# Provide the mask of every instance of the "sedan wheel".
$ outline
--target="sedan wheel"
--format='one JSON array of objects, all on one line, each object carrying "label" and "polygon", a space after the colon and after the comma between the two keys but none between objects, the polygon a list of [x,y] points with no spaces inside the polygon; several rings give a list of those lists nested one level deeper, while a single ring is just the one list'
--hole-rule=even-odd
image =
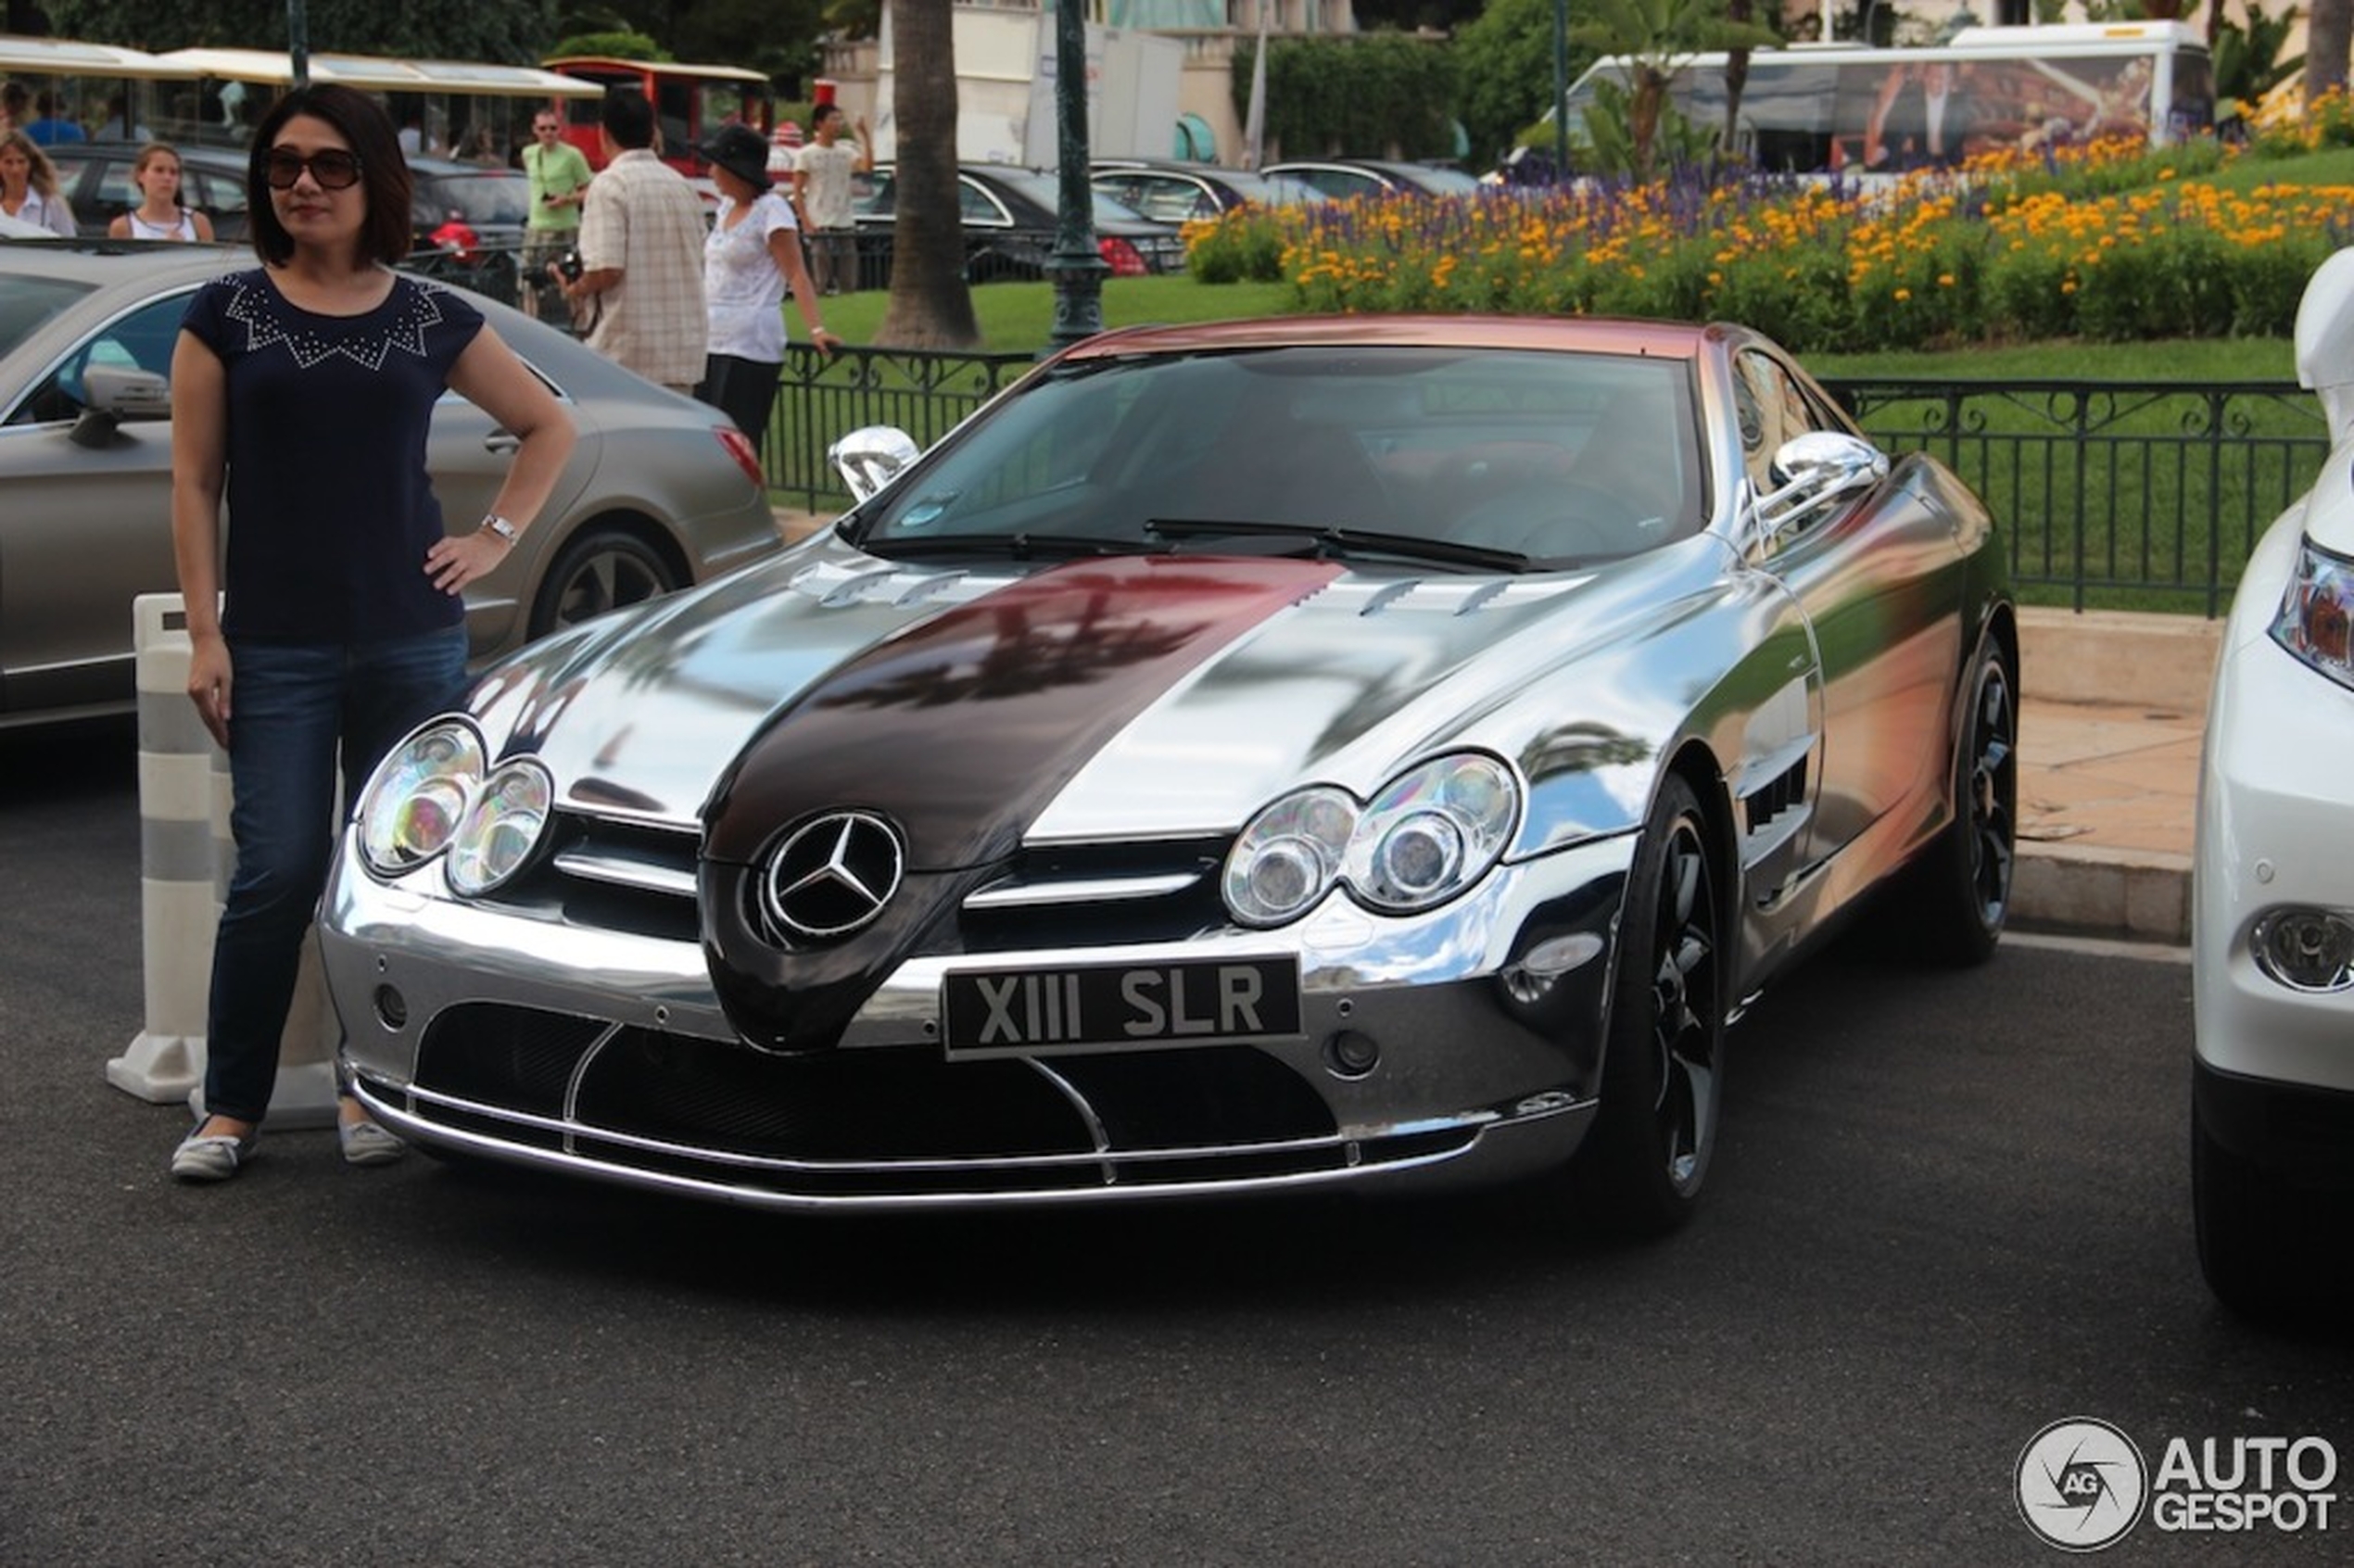
[{"label": "sedan wheel", "polygon": [[1622,917],[1600,1114],[1572,1171],[1583,1204],[1594,1220],[1635,1236],[1664,1233],[1686,1221],[1697,1199],[1713,1153],[1719,1117],[1724,1023],[1722,916],[1704,819],[1690,785],[1671,777],[1646,826]]},{"label": "sedan wheel", "polygon": [[668,593],[682,585],[678,575],[660,554],[638,537],[615,529],[590,530],[564,546],[535,598],[529,633],[535,639],[621,608]]}]

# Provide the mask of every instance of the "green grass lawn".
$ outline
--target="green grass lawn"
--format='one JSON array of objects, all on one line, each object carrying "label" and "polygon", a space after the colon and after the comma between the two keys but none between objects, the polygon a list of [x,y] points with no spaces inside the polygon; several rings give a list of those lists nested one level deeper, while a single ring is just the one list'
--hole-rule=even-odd
[{"label": "green grass lawn", "polygon": [[[1810,356],[1806,363],[1816,373],[1827,376],[1934,376],[1958,380],[2294,380],[2293,352],[2286,338],[2251,338],[2096,344],[2069,341],[1996,348],[1971,347],[1943,351]],[[1203,285],[1183,276],[1107,280],[1102,298],[1106,327],[1261,317],[1282,313],[1290,291],[1282,284]],[[1045,344],[1052,326],[1053,285],[1044,283],[993,283],[970,290],[988,349],[1031,353]],[[852,344],[871,344],[882,320],[887,296],[874,291],[827,301],[827,323]],[[787,312],[796,335],[799,320]]]}]

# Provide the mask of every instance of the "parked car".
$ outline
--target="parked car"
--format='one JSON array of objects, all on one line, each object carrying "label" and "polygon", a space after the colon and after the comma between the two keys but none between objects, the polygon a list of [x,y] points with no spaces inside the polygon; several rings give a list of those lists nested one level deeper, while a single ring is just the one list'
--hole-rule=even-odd
[{"label": "parked car", "polygon": [[[0,245],[0,726],[130,709],[133,699],[131,599],[177,588],[169,515],[171,360],[188,297],[201,283],[252,262],[250,253],[225,247],[55,241]],[[541,516],[499,569],[468,590],[469,625],[477,654],[498,653],[601,612],[695,582],[778,548],[778,539],[750,445],[714,410],[644,383],[578,343],[491,302],[477,301],[503,337],[561,397],[579,429],[579,442]],[[437,411],[428,459],[445,514],[462,531],[489,510],[514,443],[475,407],[452,395]]]},{"label": "parked car", "polygon": [[[142,199],[133,181],[137,158],[146,142],[92,142],[55,144],[44,149],[57,170],[60,187],[73,212],[80,235],[104,238],[114,219],[137,207]],[[247,155],[243,148],[174,145],[182,159],[181,203],[208,216],[220,241],[240,241],[247,235]]]},{"label": "parked car", "polygon": [[1063,351],[921,454],[893,429],[846,435],[833,455],[864,499],[835,525],[748,573],[559,637],[492,669],[463,707],[413,735],[372,780],[323,906],[323,945],[358,1092],[387,1127],[429,1149],[695,1196],[804,1209],[1070,1202],[1434,1185],[1547,1170],[1606,1223],[1640,1233],[1674,1227],[1697,1201],[1717,1144],[1725,1030],[1742,1005],[1841,918],[1887,889],[1889,920],[1949,959],[1984,959],[2005,925],[2015,821],[2018,642],[2001,546],[1987,510],[1930,456],[1881,454],[1785,353],[1736,326],[1452,317],[1300,319],[1111,332]]},{"label": "parked car", "polygon": [[411,159],[413,238],[410,270],[473,290],[509,305],[518,304],[520,264],[529,210],[529,180],[521,171],[449,160],[419,158]]},{"label": "parked car", "polygon": [[[958,171],[968,278],[973,282],[1042,278],[1056,244],[1060,197],[1057,175],[1007,166],[967,164]],[[1185,262],[1184,243],[1175,225],[1151,221],[1098,191],[1092,214],[1099,251],[1116,276],[1183,272]],[[865,178],[866,192],[858,198],[855,216],[863,287],[887,287],[895,213],[895,169],[880,164]]]},{"label": "parked car", "polygon": [[1244,207],[1297,206],[1329,199],[1304,183],[1242,170],[1220,168],[1171,160],[1107,158],[1091,162],[1091,182],[1095,188],[1151,221],[1175,224],[1207,219]]},{"label": "parked car", "polygon": [[2348,780],[2354,778],[2354,498],[2347,479],[2354,444],[2354,251],[2338,251],[2310,281],[2295,327],[2299,380],[2319,393],[2334,450],[2312,491],[2289,505],[2251,552],[2225,626],[2208,714],[2195,849],[2193,939],[2196,1052],[2192,1109],[2194,1199],[2200,1263],[2208,1284],[2224,1302],[2254,1313],[2344,1309],[2343,1250],[2331,1245],[2354,1197],[2354,867],[2341,849],[2348,825]]},{"label": "parked car", "polygon": [[1444,196],[1477,196],[1484,188],[1477,178],[1457,168],[1398,160],[1335,158],[1286,160],[1264,167],[1264,175],[1304,183],[1333,199],[1411,194]]}]

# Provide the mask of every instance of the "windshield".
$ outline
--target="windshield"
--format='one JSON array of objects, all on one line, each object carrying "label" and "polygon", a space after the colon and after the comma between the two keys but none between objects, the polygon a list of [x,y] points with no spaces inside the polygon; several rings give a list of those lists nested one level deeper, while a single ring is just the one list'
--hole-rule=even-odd
[{"label": "windshield", "polygon": [[[1449,555],[1503,551],[1541,564],[1607,560],[1640,552],[1701,529],[1705,494],[1689,363],[1659,359],[1500,349],[1348,346],[1083,361],[1063,367],[993,409],[877,498],[863,513],[860,542],[880,553],[1015,547],[1076,550],[1351,549],[1422,540]],[[1205,524],[1234,524],[1225,537]]]},{"label": "windshield", "polygon": [[6,357],[22,344],[32,333],[76,300],[91,292],[94,285],[75,281],[18,275],[0,277],[0,357]]}]

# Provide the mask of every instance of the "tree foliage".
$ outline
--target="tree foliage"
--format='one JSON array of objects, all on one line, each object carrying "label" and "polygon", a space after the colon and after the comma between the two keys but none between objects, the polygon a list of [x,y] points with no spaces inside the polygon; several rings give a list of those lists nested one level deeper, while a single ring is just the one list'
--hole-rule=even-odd
[{"label": "tree foliage", "polygon": [[[1457,32],[1451,44],[1459,87],[1457,114],[1466,129],[1475,158],[1491,158],[1514,143],[1523,129],[1542,118],[1553,92],[1553,34],[1557,0],[1497,0]],[[1567,50],[1567,80],[1574,81],[1593,61],[1592,47],[1577,44]]]},{"label": "tree foliage", "polygon": [[[394,6],[376,0],[307,0],[306,34],[311,50],[520,64],[536,62],[557,32],[554,0],[509,0],[492,6],[475,0],[408,0]],[[57,35],[99,40],[159,52],[193,46],[237,46],[278,50],[289,46],[285,0],[188,0],[166,6],[152,0],[44,0]]]},{"label": "tree foliage", "polygon": [[[1456,100],[1453,60],[1446,48],[1433,42],[1392,32],[1338,37],[1269,41],[1265,133],[1271,162],[1279,147],[1285,158],[1335,154],[1430,158],[1453,156],[1455,136],[1448,107]],[[1246,117],[1257,44],[1246,42],[1234,52],[1233,85],[1237,120]]]}]

